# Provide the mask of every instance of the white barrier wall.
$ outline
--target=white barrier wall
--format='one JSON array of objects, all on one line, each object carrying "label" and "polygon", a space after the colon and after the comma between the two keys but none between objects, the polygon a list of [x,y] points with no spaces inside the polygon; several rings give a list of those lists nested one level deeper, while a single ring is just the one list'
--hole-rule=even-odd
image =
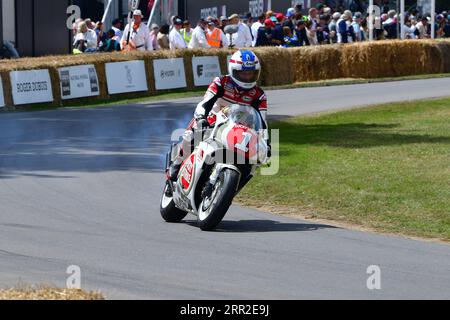
[{"label": "white barrier wall", "polygon": [[105,66],[108,90],[109,94],[114,94],[134,92],[144,91],[148,91],[147,79],[145,65],[144,61],[138,60],[140,61],[132,61],[112,63],[106,63]]},{"label": "white barrier wall", "polygon": [[52,87],[49,72],[48,70],[33,70],[29,71],[14,71],[10,72],[10,78],[14,105],[28,104],[48,102],[53,102],[53,98]]},{"label": "white barrier wall", "polygon": [[97,96],[100,94],[99,85],[98,79],[95,67],[94,65],[81,65],[83,66],[78,66],[63,68],[58,69],[60,79],[61,97],[63,100],[79,98],[84,97]]},{"label": "white barrier wall", "polygon": [[184,64],[183,58],[176,58],[172,59],[158,59],[153,61],[154,70],[155,84],[156,90],[183,88],[187,87]]},{"label": "white barrier wall", "polygon": [[0,75],[0,108],[4,107],[5,106],[4,95],[3,88],[2,79]]},{"label": "white barrier wall", "polygon": [[[40,70],[14,71],[10,72],[10,78],[12,90],[13,104],[18,105],[50,102],[54,101],[52,90],[52,85],[49,70],[44,69]],[[145,61],[141,60],[107,63],[105,65],[107,88],[109,94],[116,94],[148,91]],[[96,96],[100,96],[100,85],[96,68],[93,64],[58,68],[61,98],[65,100]],[[187,82],[184,62],[184,58],[173,58],[171,59],[158,59],[153,61],[155,84],[156,90],[187,88]],[[192,58],[193,78],[195,86],[208,86],[214,78],[221,75],[219,56],[200,56]],[[5,100],[2,85],[0,78],[0,107],[5,107]]]},{"label": "white barrier wall", "polygon": [[219,59],[217,56],[206,56],[202,57],[193,57],[192,61],[194,80],[194,86],[208,86],[212,81],[216,77],[220,76],[221,74]]}]

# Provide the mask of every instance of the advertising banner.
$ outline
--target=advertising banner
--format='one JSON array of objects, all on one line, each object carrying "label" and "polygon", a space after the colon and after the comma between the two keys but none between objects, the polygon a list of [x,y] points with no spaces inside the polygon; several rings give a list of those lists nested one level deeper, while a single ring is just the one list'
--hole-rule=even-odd
[{"label": "advertising banner", "polygon": [[192,62],[193,67],[194,83],[195,86],[208,86],[214,78],[221,75],[220,65],[219,60],[217,56],[208,56],[204,57],[193,57]]},{"label": "advertising banner", "polygon": [[131,61],[112,63],[106,63],[105,65],[107,82],[108,90],[109,94],[114,94],[134,92],[144,91],[148,90],[146,73],[144,61],[138,60],[140,61]]},{"label": "advertising banner", "polygon": [[175,58],[173,59],[160,59],[154,60],[154,66],[155,86],[157,90],[181,88],[187,87],[184,65],[184,62],[182,58]]},{"label": "advertising banner", "polygon": [[46,68],[45,70],[16,71],[10,72],[10,76],[12,91],[13,101],[15,105],[49,102],[53,101],[52,87],[49,72]]},{"label": "advertising banner", "polygon": [[97,74],[94,65],[85,65],[81,66],[77,66],[65,68],[60,68],[59,70],[61,93],[61,97],[63,100],[67,99],[71,99],[84,97],[97,96],[99,95],[99,86]]}]

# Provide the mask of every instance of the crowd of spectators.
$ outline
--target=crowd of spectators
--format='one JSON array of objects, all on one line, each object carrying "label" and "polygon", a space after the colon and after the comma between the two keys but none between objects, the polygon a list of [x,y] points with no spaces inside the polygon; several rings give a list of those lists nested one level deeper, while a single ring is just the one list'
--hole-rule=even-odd
[{"label": "crowd of spectators", "polygon": [[[344,8],[334,8],[320,3],[316,6],[304,12],[301,6],[290,8],[284,13],[269,11],[254,17],[250,14],[213,17],[199,20],[194,26],[188,21],[175,16],[171,18],[171,23],[160,26],[153,24],[149,26],[143,21],[144,17],[139,9],[133,12],[133,22],[124,26],[120,19],[114,20],[112,28],[105,32],[103,22],[94,23],[89,19],[76,21],[73,28],[74,36],[74,53],[90,53],[94,52],[168,50],[202,48],[237,48],[267,46],[291,47],[367,41],[370,35],[369,15],[364,13],[366,8],[353,7],[358,11],[344,10]],[[408,11],[403,18],[394,10],[386,8],[385,12],[378,16],[373,16],[373,40],[398,39],[402,33],[405,39],[424,39],[431,38],[431,19],[429,15],[420,15],[417,10]],[[450,38],[450,11],[436,14],[434,38]]]}]

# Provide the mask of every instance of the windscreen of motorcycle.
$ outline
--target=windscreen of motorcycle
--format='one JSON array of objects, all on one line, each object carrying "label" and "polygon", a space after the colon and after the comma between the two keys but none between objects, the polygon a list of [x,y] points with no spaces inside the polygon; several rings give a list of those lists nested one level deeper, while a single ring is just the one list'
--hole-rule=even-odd
[{"label": "windscreen of motorcycle", "polygon": [[235,104],[230,106],[228,112],[228,116],[231,122],[235,124],[241,125],[258,132],[263,129],[262,120],[260,114],[253,107]]},{"label": "windscreen of motorcycle", "polygon": [[260,135],[263,129],[261,116],[259,114],[253,107],[238,105],[232,105],[228,111],[227,109],[228,118],[228,122],[221,135],[222,143],[228,150],[232,150],[237,154],[243,156],[248,159],[256,159],[258,155]]}]

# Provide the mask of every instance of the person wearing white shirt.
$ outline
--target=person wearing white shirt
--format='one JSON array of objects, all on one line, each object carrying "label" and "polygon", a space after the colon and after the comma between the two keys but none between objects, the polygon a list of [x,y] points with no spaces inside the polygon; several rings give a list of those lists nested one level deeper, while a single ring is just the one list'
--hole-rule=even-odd
[{"label": "person wearing white shirt", "polygon": [[406,20],[404,24],[402,24],[402,31],[405,37],[405,39],[417,39],[417,37],[415,34],[415,30],[416,30],[415,26],[412,25],[410,20]]},{"label": "person wearing white shirt", "polygon": [[258,17],[258,21],[252,24],[251,30],[253,35],[253,37],[252,46],[255,47],[256,45],[258,33],[259,28],[262,27],[266,17],[265,14],[263,14]]},{"label": "person wearing white shirt", "polygon": [[180,32],[181,29],[183,25],[183,21],[179,18],[177,17],[173,19],[173,27],[169,34],[169,40],[170,48],[171,50],[182,49],[186,49],[187,47],[186,43],[183,37]]},{"label": "person wearing white shirt", "polygon": [[193,30],[192,35],[191,42],[190,40],[189,47],[190,49],[199,48],[211,48],[211,47],[208,42],[206,36],[206,21],[202,19],[198,23],[197,27]]},{"label": "person wearing white shirt", "polygon": [[121,44],[122,50],[135,51],[153,51],[153,47],[149,29],[146,24],[142,23],[143,16],[141,10],[134,10],[133,15],[134,22],[132,25],[128,24],[125,29],[121,40]]},{"label": "person wearing white shirt", "polygon": [[250,29],[247,25],[240,22],[240,18],[237,14],[233,14],[233,15],[229,17],[230,25],[238,25],[238,32],[232,35],[231,36],[231,40],[230,42],[233,47],[238,49],[251,47],[253,39],[252,38]]},{"label": "person wearing white shirt", "polygon": [[95,52],[97,49],[97,36],[95,31],[88,28],[86,22],[83,21],[78,24],[78,32],[75,37],[74,40],[74,48],[75,48],[81,52]]}]

